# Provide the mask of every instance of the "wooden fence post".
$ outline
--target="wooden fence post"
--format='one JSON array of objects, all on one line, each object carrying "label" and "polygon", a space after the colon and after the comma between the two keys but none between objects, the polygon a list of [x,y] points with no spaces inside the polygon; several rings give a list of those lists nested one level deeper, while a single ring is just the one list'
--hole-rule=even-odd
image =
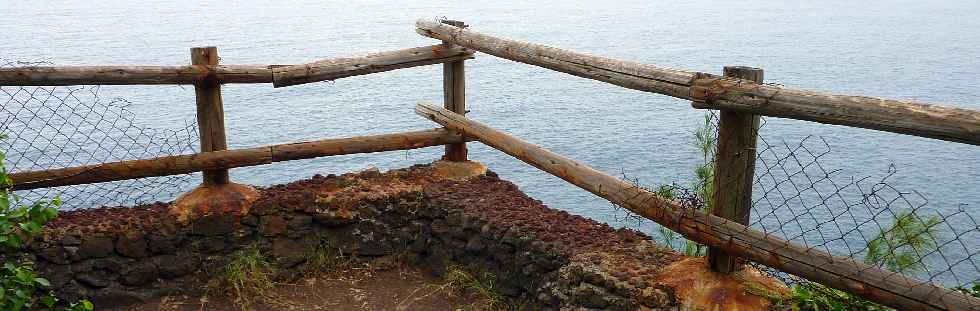
[{"label": "wooden fence post", "polygon": [[[201,152],[227,150],[227,144],[224,123],[223,104],[221,96],[221,85],[209,74],[204,80],[195,84],[197,117],[200,139]],[[192,65],[203,65],[214,66],[218,64],[217,47],[198,47],[191,49]],[[209,185],[225,184],[229,182],[229,174],[227,169],[221,170],[205,170],[203,174],[204,184]]]},{"label": "wooden fence post", "polygon": [[[464,61],[460,60],[443,64],[444,92],[444,108],[459,114],[466,114],[465,99],[465,80]],[[467,150],[465,142],[459,143],[447,144],[445,150],[445,160],[458,162],[467,161]],[[443,23],[457,27],[466,28],[465,23],[461,21],[445,20]],[[443,45],[447,50],[453,47],[453,44],[447,41],[443,41]]]},{"label": "wooden fence post", "polygon": [[[170,214],[175,215],[180,222],[186,222],[200,217],[231,214],[246,215],[251,205],[258,197],[258,191],[249,186],[230,182],[228,169],[212,169],[203,171],[203,181],[202,185],[176,199],[170,209]],[[227,146],[224,123],[223,105],[220,84],[214,73],[208,69],[204,79],[195,83],[197,118],[200,136],[201,153],[227,150]],[[205,66],[216,66],[218,62],[217,47],[199,47],[191,49],[192,65]]]},{"label": "wooden fence post", "polygon": [[[752,201],[752,190],[756,156],[756,147],[760,116],[749,113],[721,109],[717,140],[717,149],[714,176],[714,186],[712,214],[748,226]],[[729,274],[736,270],[737,258],[720,248],[709,248],[708,253],[709,263],[713,271]],[[759,83],[763,82],[763,69],[740,66],[725,66],[724,76],[744,79]]]}]

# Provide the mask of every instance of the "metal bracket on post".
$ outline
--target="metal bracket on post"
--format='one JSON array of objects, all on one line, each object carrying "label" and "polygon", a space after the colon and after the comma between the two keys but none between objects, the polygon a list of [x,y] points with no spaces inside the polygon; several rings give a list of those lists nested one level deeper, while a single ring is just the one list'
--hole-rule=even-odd
[{"label": "metal bracket on post", "polygon": [[[712,214],[748,226],[752,200],[752,189],[756,157],[756,147],[760,116],[748,113],[726,110],[721,110],[717,137]],[[719,248],[709,248],[708,253],[709,265],[713,271],[728,274],[736,271],[738,258]],[[726,66],[723,71],[725,76],[753,81],[758,84],[763,82],[763,69],[740,66]]]}]

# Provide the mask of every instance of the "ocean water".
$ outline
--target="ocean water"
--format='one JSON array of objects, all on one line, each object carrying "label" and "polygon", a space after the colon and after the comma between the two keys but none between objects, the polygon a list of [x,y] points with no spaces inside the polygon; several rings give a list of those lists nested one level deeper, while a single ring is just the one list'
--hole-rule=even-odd
[{"label": "ocean water", "polygon": [[[0,1],[0,58],[70,65],[134,64],[176,65],[189,63],[189,47],[216,46],[224,64],[290,64],[436,43],[413,32],[415,19],[445,17],[466,21],[476,31],[584,52],[682,69],[720,73],[724,65],[746,65],[765,68],[766,82],[827,92],[915,100],[980,110],[977,82],[980,78],[980,1],[652,1],[648,0],[574,1],[256,1]],[[627,89],[480,54],[466,67],[468,116],[603,170],[652,187],[667,183],[690,184],[700,157],[690,138],[706,112],[691,108],[687,101]],[[950,216],[954,228],[945,233],[956,244],[955,275],[943,274],[932,278],[952,284],[976,279],[979,258],[970,254],[980,242],[975,220],[980,217],[980,147],[876,131],[769,118],[761,134],[771,145],[792,147],[807,139],[807,146],[830,147],[819,163],[841,183],[870,176],[867,188],[845,188],[847,202],[860,203],[889,172],[887,184],[914,197],[913,206],[924,204],[922,211]],[[287,142],[431,128],[436,125],[412,113],[416,102],[441,102],[441,66],[430,66],[273,90],[272,85],[227,85],[222,88],[230,149]],[[618,226],[629,226],[657,235],[650,223],[633,224],[609,203],[493,149],[470,143],[470,155],[547,205]],[[340,173],[375,166],[386,170],[430,161],[441,156],[441,147],[420,150],[324,158],[231,170],[235,181],[259,185],[282,183],[316,174]],[[188,86],[105,86],[101,95],[125,97],[140,126],[175,130],[194,120],[194,90]],[[847,231],[880,212],[863,206],[823,204],[826,194],[810,194],[799,207],[817,224],[838,217],[836,232]],[[781,233],[791,239],[807,227],[789,206],[781,209],[793,215],[757,216],[765,228],[795,220],[796,228]],[[846,255],[864,241],[856,238],[837,247],[811,232],[799,235],[798,241]],[[859,216],[839,216],[843,207]],[[877,226],[864,226],[859,232],[876,232]]]}]

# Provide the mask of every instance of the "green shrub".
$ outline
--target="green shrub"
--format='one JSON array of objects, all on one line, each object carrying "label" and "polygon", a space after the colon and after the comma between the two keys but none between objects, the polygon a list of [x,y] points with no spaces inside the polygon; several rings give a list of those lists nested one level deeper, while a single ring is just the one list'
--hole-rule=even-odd
[{"label": "green shrub", "polygon": [[[24,204],[19,196],[13,193],[10,189],[13,184],[4,166],[5,154],[0,150],[0,249],[7,254],[6,261],[0,269],[0,284],[3,288],[0,292],[0,310],[6,311],[31,309],[37,306],[53,308],[57,301],[50,289],[45,289],[51,285],[48,280],[38,276],[34,271],[32,262],[20,260],[10,261],[9,257],[17,257],[17,252],[28,241],[41,231],[43,225],[57,216],[57,208],[61,203],[58,198],[49,201],[39,200],[29,205]],[[77,303],[70,304],[66,309],[70,311],[80,311],[93,310],[91,302],[84,300]]]}]

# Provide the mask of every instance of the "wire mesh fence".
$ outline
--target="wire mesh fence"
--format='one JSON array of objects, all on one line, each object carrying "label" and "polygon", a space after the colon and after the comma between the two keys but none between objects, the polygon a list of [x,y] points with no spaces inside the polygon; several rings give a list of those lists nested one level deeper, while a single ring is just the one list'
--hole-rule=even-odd
[{"label": "wire mesh fence", "polygon": [[[766,123],[763,119],[758,138],[750,227],[812,250],[826,252],[901,275],[968,292],[980,283],[980,257],[976,246],[980,244],[980,213],[967,209],[967,203],[959,204],[955,209],[937,208],[923,195],[913,189],[907,190],[891,182],[899,172],[893,164],[882,174],[856,177],[836,167],[828,160],[833,152],[831,144],[821,137],[808,136],[796,142],[771,140],[766,138]],[[714,166],[719,117],[717,113],[707,113],[704,124],[692,135],[704,161],[694,169],[695,181],[689,185],[672,184],[646,188],[680,203],[684,208],[709,212],[713,206],[712,195],[715,186],[724,189],[729,185],[714,185]],[[668,229],[655,225],[659,230],[658,241],[688,255],[705,256],[707,248],[682,238]],[[792,285],[807,285],[808,281],[759,264],[751,263],[758,268]],[[619,207],[620,222],[638,228],[647,221]],[[631,183],[641,187],[638,180],[632,178]],[[631,179],[625,173],[623,179]]]},{"label": "wire mesh fence", "polygon": [[[161,130],[138,125],[136,116],[126,108],[133,103],[121,98],[101,96],[99,86],[30,87],[14,86],[0,86],[0,121],[0,136],[8,137],[0,140],[0,149],[6,152],[6,164],[9,171],[25,171],[51,169],[197,152],[198,146],[198,135],[195,123],[181,124],[175,129]],[[62,210],[103,206],[137,205],[175,197],[191,188],[198,180],[192,173],[103,183],[37,189],[15,192],[29,202],[35,198],[50,198],[58,195],[64,203]],[[0,60],[0,67],[28,66],[41,64]]]},{"label": "wire mesh fence", "polygon": [[761,139],[754,195],[752,226],[813,249],[819,249],[836,255],[854,258],[865,263],[919,279],[950,286],[971,285],[980,279],[979,258],[975,247],[980,241],[980,231],[974,215],[961,204],[952,212],[944,212],[933,208],[926,197],[914,190],[903,190],[889,183],[898,172],[893,164],[881,177],[868,176],[857,178],[827,167],[821,160],[832,151],[826,141],[809,137],[794,145],[785,143],[777,144]]}]

